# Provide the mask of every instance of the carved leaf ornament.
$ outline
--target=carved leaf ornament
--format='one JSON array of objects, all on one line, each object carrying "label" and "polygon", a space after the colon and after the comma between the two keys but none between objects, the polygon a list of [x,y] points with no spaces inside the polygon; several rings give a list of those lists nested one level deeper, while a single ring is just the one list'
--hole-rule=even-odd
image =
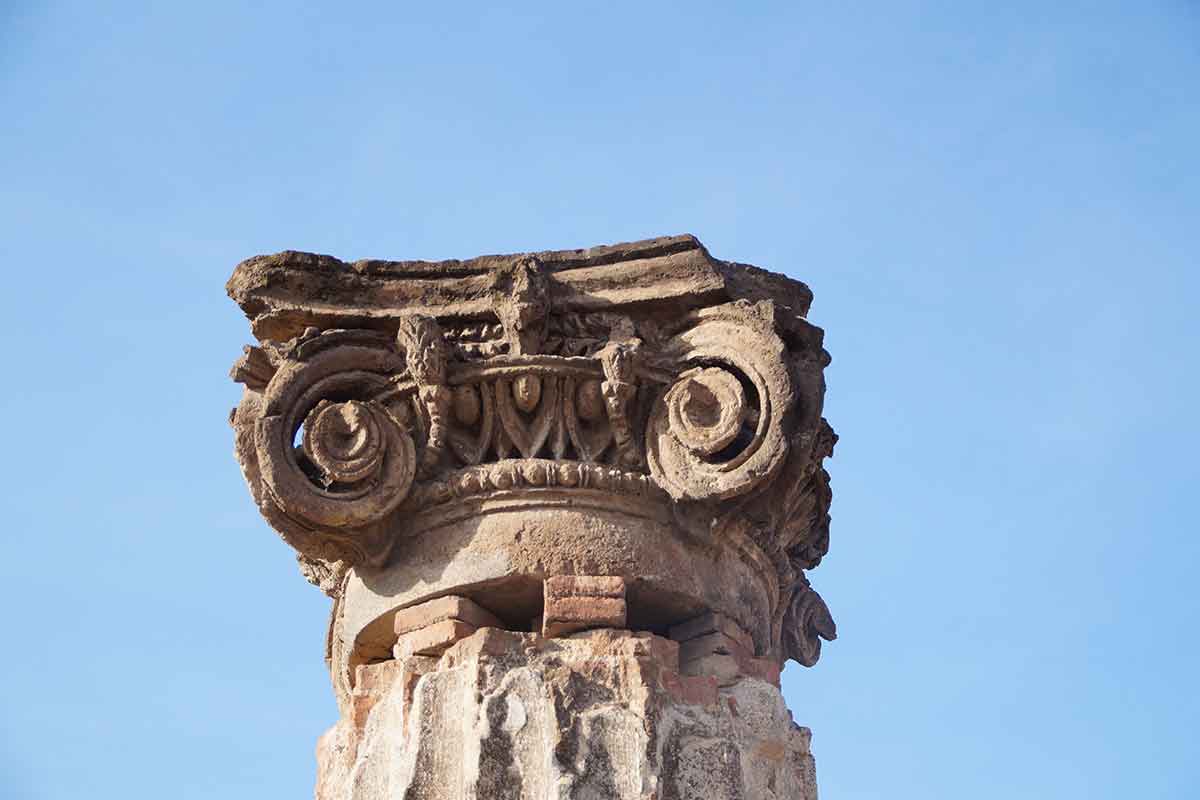
[{"label": "carved leaf ornament", "polygon": [[836,626],[827,606],[818,593],[810,587],[806,580],[794,592],[785,615],[783,630],[783,647],[785,656],[807,667],[815,666],[820,656],[822,640],[831,641],[836,639]]}]

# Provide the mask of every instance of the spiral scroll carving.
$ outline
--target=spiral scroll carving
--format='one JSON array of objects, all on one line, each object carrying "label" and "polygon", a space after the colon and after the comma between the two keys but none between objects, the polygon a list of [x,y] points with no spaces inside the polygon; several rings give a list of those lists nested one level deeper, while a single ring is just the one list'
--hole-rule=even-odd
[{"label": "spiral scroll carving", "polygon": [[308,416],[304,425],[303,450],[311,462],[319,468],[326,486],[356,484],[378,473],[386,456],[383,428],[389,421],[379,419],[385,413],[375,405],[354,401],[334,403],[322,400]]},{"label": "spiral scroll carving", "polygon": [[651,473],[676,499],[719,500],[747,493],[774,475],[788,451],[782,422],[792,403],[792,391],[784,357],[784,345],[772,329],[766,310],[740,303],[705,310],[696,315],[696,323],[668,343],[668,348],[682,368],[673,384],[664,391],[651,413],[646,432],[646,454]]},{"label": "spiral scroll carving", "polygon": [[714,368],[700,368],[686,374],[668,390],[665,399],[671,430],[682,445],[701,457],[714,455],[732,443],[741,430],[746,411],[745,393],[736,377],[727,371]]},{"label": "spiral scroll carving", "polygon": [[[406,409],[402,402],[389,407],[383,400],[391,386],[388,377],[398,366],[395,350],[373,340],[369,334],[327,333],[279,370],[265,391],[263,412],[255,426],[256,456],[268,494],[286,517],[304,528],[332,530],[341,536],[379,521],[399,506],[409,492],[416,470],[415,446],[402,419]],[[293,444],[299,429],[304,428],[298,448]]]}]

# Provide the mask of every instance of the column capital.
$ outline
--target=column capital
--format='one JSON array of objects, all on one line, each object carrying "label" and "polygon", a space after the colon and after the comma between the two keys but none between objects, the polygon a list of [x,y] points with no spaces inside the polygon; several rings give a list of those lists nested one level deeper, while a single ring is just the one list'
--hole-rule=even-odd
[{"label": "column capital", "polygon": [[807,285],[752,266],[714,259],[696,238],[684,235],[609,246],[437,262],[364,260],[348,263],[332,257],[290,251],[250,259],[238,265],[226,289],[249,319],[258,344],[248,346],[231,373],[246,389],[232,416],[236,453],[252,495],[267,521],[298,553],[304,574],[337,600],[332,667],[348,684],[356,666],[381,656],[395,611],[443,595],[467,596],[520,631],[540,612],[542,579],[559,575],[614,575],[626,580],[629,628],[661,632],[708,611],[733,619],[751,638],[755,657],[812,665],[835,630],[828,610],[805,576],[828,551],[830,489],[823,465],[837,438],[822,416],[826,354],[822,330],[805,320],[812,297]]}]

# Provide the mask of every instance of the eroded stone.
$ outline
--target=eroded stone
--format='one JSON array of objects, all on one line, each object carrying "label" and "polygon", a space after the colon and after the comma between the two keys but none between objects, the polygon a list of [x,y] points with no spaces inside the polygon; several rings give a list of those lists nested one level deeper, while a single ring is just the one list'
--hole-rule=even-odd
[{"label": "eroded stone", "polygon": [[795,726],[775,686],[747,677],[719,690],[713,677],[683,677],[672,669],[673,642],[627,631],[593,631],[578,638],[558,639],[486,629],[458,643],[406,693],[403,667],[377,673],[392,680],[378,694],[361,726],[341,722],[322,738],[317,800],[367,800],[414,797],[591,800],[693,799],[698,800],[764,799],[816,800],[808,732]]},{"label": "eroded stone", "polygon": [[685,642],[714,633],[720,633],[736,642],[741,648],[752,655],[754,651],[754,644],[750,635],[733,621],[718,613],[709,611],[684,623],[670,627],[669,636],[676,641]]},{"label": "eroded stone", "polygon": [[823,332],[805,319],[812,295],[804,284],[748,265],[714,259],[693,236],[677,236],[603,247],[440,262],[343,261],[290,251],[239,264],[226,288],[248,316],[259,344],[247,348],[232,372],[246,390],[232,417],[238,461],[262,515],[298,553],[303,574],[334,598],[327,654],[343,721],[321,740],[318,798],[588,797],[705,798],[815,797],[807,737],[788,723],[777,686],[784,659],[812,666],[837,626],[807,577],[828,551],[829,477],[822,465],[837,440],[823,416]]}]

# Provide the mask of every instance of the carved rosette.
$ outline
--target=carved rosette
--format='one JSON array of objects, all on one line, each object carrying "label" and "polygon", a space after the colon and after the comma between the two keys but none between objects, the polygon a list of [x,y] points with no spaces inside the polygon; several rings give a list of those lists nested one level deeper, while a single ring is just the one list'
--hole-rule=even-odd
[{"label": "carved rosette", "polygon": [[810,295],[804,285],[751,268],[713,260],[690,236],[608,248],[431,264],[380,262],[346,265],[326,257],[289,253],[249,260],[239,267],[228,288],[250,316],[260,340],[234,367],[233,376],[247,388],[233,418],[237,454],[253,495],[266,518],[299,553],[307,576],[334,594],[346,570],[359,565],[383,566],[405,557],[405,542],[421,515],[445,509],[474,514],[464,500],[587,492],[590,498],[609,497],[614,511],[650,503],[691,538],[730,548],[755,564],[772,591],[770,633],[757,655],[815,664],[822,641],[834,638],[833,619],[803,572],[816,567],[828,546],[828,476],[820,466],[836,439],[821,416],[825,355],[819,330],[803,320]]}]

